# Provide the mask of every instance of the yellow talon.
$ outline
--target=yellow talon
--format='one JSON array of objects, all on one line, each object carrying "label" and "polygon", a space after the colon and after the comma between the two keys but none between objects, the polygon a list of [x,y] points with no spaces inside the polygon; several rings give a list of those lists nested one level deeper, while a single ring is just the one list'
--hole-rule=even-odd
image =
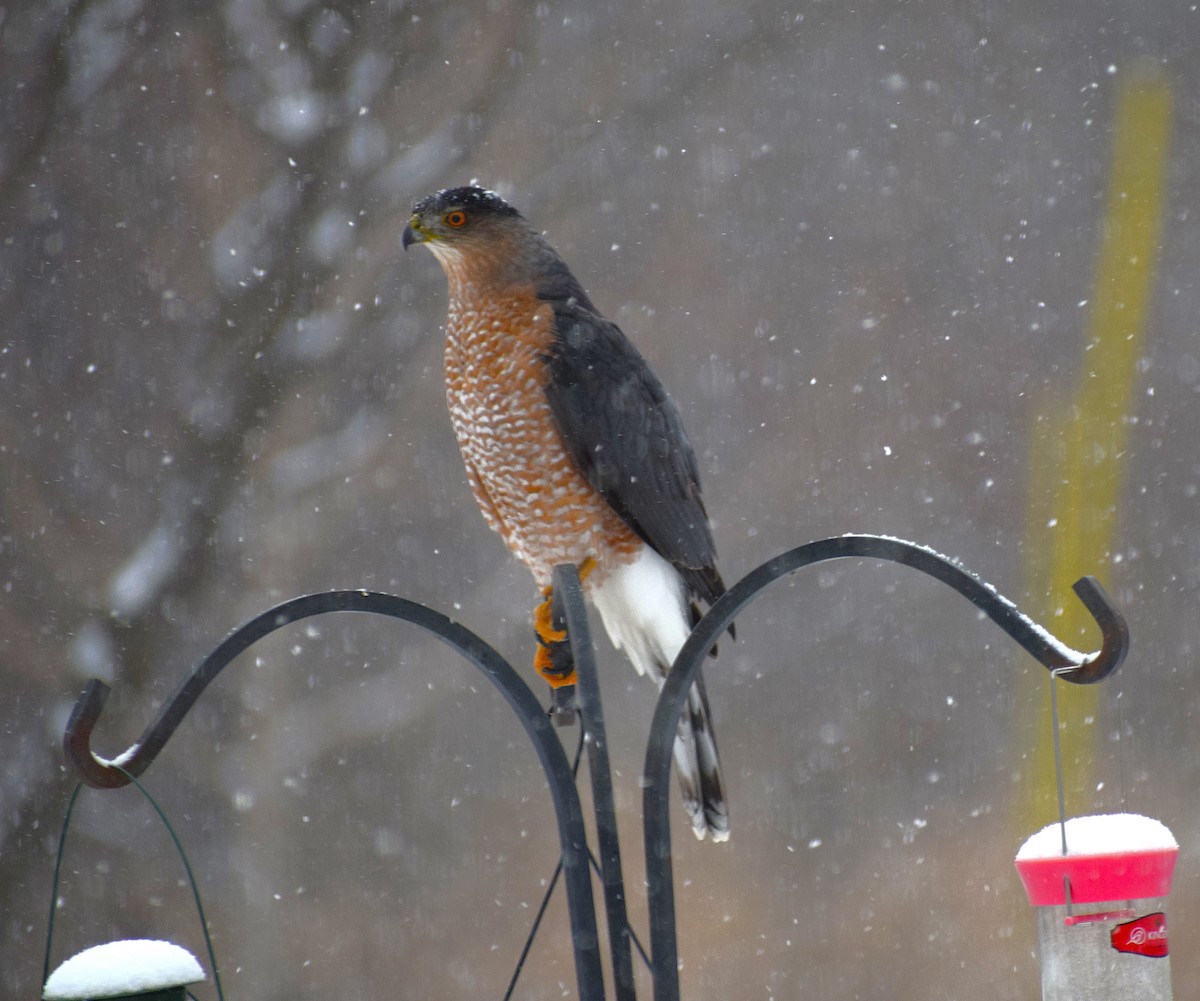
[{"label": "yellow talon", "polygon": [[552,590],[549,586],[543,589],[544,600],[535,609],[533,615],[533,622],[535,631],[539,640],[543,644],[556,643],[565,641],[567,636],[565,629],[556,629],[553,624],[552,601]]},{"label": "yellow talon", "polygon": [[[533,623],[538,645],[534,660],[534,668],[552,688],[558,688],[576,684],[576,675],[570,660],[570,651],[566,648],[567,632],[554,626],[552,605],[553,589],[548,585],[542,589],[543,601],[536,606],[533,613]],[[579,577],[582,582],[595,569],[596,560],[588,555],[579,566]],[[556,659],[565,662],[556,664]],[[570,670],[565,670],[565,666],[570,666]]]}]

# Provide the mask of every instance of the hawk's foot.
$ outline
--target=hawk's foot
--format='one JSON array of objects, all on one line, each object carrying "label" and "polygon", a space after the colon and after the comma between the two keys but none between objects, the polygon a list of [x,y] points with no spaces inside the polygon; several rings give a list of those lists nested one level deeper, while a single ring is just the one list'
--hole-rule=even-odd
[{"label": "hawk's foot", "polygon": [[552,588],[548,586],[543,589],[543,601],[537,605],[533,613],[533,623],[538,642],[544,646],[565,641],[567,637],[566,629],[558,629],[554,627],[552,605]]},{"label": "hawk's foot", "polygon": [[539,639],[534,659],[534,668],[552,688],[572,687],[576,682],[576,675],[568,644],[564,641],[545,644]]},{"label": "hawk's foot", "polygon": [[565,629],[556,628],[553,621],[553,589],[548,586],[543,589],[543,601],[536,606],[533,615],[533,622],[537,645],[534,661],[534,668],[553,689],[575,684],[575,672]]},{"label": "hawk's foot", "polygon": [[[548,586],[542,590],[543,600],[536,607],[533,614],[533,623],[538,645],[534,661],[535,670],[554,688],[575,684],[576,678],[566,630],[555,627],[553,613],[553,588]],[[587,556],[579,566],[577,570],[582,583],[596,566],[595,558]]]}]

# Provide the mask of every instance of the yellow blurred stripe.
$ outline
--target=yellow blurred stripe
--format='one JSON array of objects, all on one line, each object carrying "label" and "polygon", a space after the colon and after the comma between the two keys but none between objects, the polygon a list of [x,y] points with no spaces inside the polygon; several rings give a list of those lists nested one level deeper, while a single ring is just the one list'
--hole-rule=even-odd
[{"label": "yellow blurred stripe", "polygon": [[[1094,649],[1100,641],[1070,586],[1083,574],[1094,574],[1111,589],[1111,558],[1116,536],[1130,418],[1137,412],[1133,401],[1160,238],[1165,167],[1172,117],[1171,89],[1154,67],[1132,71],[1119,89],[1114,115],[1112,161],[1091,310],[1079,381],[1069,401],[1049,400],[1037,408],[1030,434],[1029,484],[1025,552],[1029,606],[1062,639],[1081,649]],[[1068,814],[1090,811],[1094,774],[1091,763],[1100,748],[1101,728],[1094,723],[1104,691],[1062,684],[1059,705]],[[1033,735],[1020,746],[1033,748],[1024,779],[1033,796],[1027,821],[1030,830],[1057,817],[1052,738],[1046,712],[1020,725],[1018,733]],[[1044,673],[1028,672],[1030,684],[1044,693]],[[1029,690],[1021,705],[1046,705]]]}]

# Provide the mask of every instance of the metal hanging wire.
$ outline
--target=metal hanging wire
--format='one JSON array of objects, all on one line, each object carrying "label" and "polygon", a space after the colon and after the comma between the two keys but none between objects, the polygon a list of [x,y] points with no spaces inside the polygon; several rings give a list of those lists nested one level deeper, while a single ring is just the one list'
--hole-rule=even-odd
[{"label": "metal hanging wire", "polygon": [[[177,851],[185,870],[202,930],[216,991],[219,1001],[224,1001],[224,995],[214,948],[198,885],[188,858],[181,841],[161,806],[139,780],[125,772],[126,777],[138,790],[162,821]],[[80,782],[75,787],[70,797],[60,834],[53,875],[43,970],[43,986],[49,981],[55,920],[58,907],[61,870],[69,828],[76,804],[84,783]]]},{"label": "metal hanging wire", "polygon": [[1052,739],[1056,786],[1058,816],[1061,836],[1061,852],[1065,857],[1068,853],[1066,826],[1065,789],[1060,720],[1057,689],[1057,683],[1061,674],[1067,669],[1058,668],[1050,672],[1050,694]]},{"label": "metal hanging wire", "polygon": [[[502,1001],[510,1001],[524,966],[540,928],[541,924],[562,872],[561,858],[556,864],[533,920],[527,937],[516,962],[513,974],[503,995]],[[649,955],[633,928],[627,922],[625,926],[626,933],[638,953],[644,967],[648,972],[652,969]],[[586,732],[581,726],[572,764],[572,771],[578,778],[578,771],[582,761]],[[593,872],[603,881],[602,865],[589,849],[589,860]],[[557,688],[554,692],[561,692],[563,688]]]},{"label": "metal hanging wire", "polygon": [[[533,920],[529,932],[518,957],[514,970],[501,1001],[510,1001],[533,944],[540,929],[541,924],[562,872],[562,862],[560,858],[556,864]],[[577,777],[582,758],[585,734],[581,727],[577,745],[572,764],[572,774]]]}]

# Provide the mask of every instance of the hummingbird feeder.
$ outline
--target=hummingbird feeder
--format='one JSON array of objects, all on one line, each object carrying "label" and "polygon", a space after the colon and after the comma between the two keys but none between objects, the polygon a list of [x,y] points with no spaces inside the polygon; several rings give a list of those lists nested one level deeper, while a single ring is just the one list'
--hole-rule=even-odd
[{"label": "hummingbird feeder", "polygon": [[1016,866],[1031,905],[1037,909],[1043,1001],[1069,1001],[1083,997],[1097,1001],[1172,1001],[1165,905],[1179,848],[1169,830],[1158,821],[1131,813],[1080,817],[1053,823],[1028,839],[1017,854]]}]

